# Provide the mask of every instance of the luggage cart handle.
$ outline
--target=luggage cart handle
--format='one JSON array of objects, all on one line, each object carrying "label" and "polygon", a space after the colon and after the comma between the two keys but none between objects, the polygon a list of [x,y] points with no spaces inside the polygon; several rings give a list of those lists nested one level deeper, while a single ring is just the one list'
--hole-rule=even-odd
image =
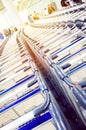
[{"label": "luggage cart handle", "polygon": [[74,21],[69,21],[67,22],[67,26],[72,29],[72,28],[77,27],[78,29],[82,29],[82,27],[85,27],[84,22],[85,21],[78,20],[78,19]]},{"label": "luggage cart handle", "polygon": [[[69,84],[67,85],[72,88],[75,87],[75,84],[70,81],[67,74],[62,70],[62,68],[57,65],[54,65],[54,66],[58,73],[60,77],[60,79],[65,81],[67,83],[65,84]],[[82,87],[86,86],[86,81],[84,81],[82,82],[77,85],[79,87],[81,87],[84,86]],[[66,64],[67,65],[63,66],[64,68],[65,70],[65,68],[70,66],[72,64]],[[84,95],[85,95],[84,91],[83,94]],[[80,91],[82,91],[81,89]]]},{"label": "luggage cart handle", "polygon": [[86,87],[86,80],[82,80],[84,81],[79,82],[79,84],[82,88]]},{"label": "luggage cart handle", "polygon": [[48,107],[50,103],[50,96],[48,90],[48,88],[46,83],[42,77],[40,73],[39,74],[38,78],[37,76],[38,79],[36,80],[38,80],[41,91],[43,92],[45,96],[45,100],[44,103],[34,110],[34,115],[37,116],[44,112]]},{"label": "luggage cart handle", "polygon": [[82,89],[80,85],[78,83],[77,87],[66,77],[65,76],[64,80],[68,85],[69,86],[71,87],[74,95],[78,100],[78,101],[82,106],[85,110],[86,108],[86,91]]},{"label": "luggage cart handle", "polygon": [[43,104],[33,110],[18,118],[12,122],[11,122],[8,124],[2,127],[1,130],[13,130],[26,123],[26,122],[30,122],[28,121],[32,120],[45,111],[48,107],[50,103],[50,95],[49,95],[47,90],[46,90],[43,92],[45,96],[45,100]]},{"label": "luggage cart handle", "polygon": [[33,112],[35,117],[39,116],[39,115],[45,111],[48,107],[50,103],[50,94],[49,96],[48,90],[44,90],[44,92],[43,92],[45,96],[45,100],[43,104],[36,108],[35,108],[34,112]]},{"label": "luggage cart handle", "polygon": [[[73,89],[76,88],[75,84],[71,82],[69,78],[68,79],[68,75],[61,69],[62,68],[57,65],[54,65],[55,68],[57,73],[59,74],[61,80],[63,80],[69,87]],[[83,91],[82,93],[82,89],[79,89],[79,92],[84,96],[86,96],[85,92]],[[77,87],[78,88],[82,87],[78,84]]]},{"label": "luggage cart handle", "polygon": [[[37,76],[35,79],[34,77],[34,82],[38,82],[36,81],[40,82],[40,86],[42,90],[42,91],[44,94],[45,99],[44,103],[39,106],[33,110],[18,118],[12,122],[2,127],[1,130],[13,130],[26,123],[27,122],[28,122],[33,119],[35,118],[45,111],[46,111],[50,103],[50,96],[48,90],[46,86],[42,80],[39,76],[39,74],[37,79]],[[29,87],[34,83],[32,82],[27,86]]]},{"label": "luggage cart handle", "polygon": [[[72,90],[75,96],[78,100],[78,101],[82,106],[86,111],[86,90],[85,92],[83,89],[81,93],[79,89],[78,90],[79,86],[78,88],[74,87],[73,90]],[[84,93],[85,95],[81,95]]]},{"label": "luggage cart handle", "polygon": [[64,81],[72,90],[75,96],[78,100],[78,102],[82,105],[85,110],[86,108],[86,91],[82,89],[80,85],[78,83],[77,88],[74,84],[74,83],[71,82],[68,77],[66,73],[64,73],[62,69],[58,66],[55,65],[56,68],[61,79],[61,80],[65,80]]},{"label": "luggage cart handle", "polygon": [[32,81],[28,84],[27,85],[28,88],[35,84],[37,81],[37,76],[35,76]]}]

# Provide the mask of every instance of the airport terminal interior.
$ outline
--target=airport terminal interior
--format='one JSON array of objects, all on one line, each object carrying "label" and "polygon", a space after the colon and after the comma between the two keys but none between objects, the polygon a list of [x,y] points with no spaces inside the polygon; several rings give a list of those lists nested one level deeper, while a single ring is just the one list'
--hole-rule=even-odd
[{"label": "airport terminal interior", "polygon": [[86,130],[86,0],[0,0],[0,130]]}]

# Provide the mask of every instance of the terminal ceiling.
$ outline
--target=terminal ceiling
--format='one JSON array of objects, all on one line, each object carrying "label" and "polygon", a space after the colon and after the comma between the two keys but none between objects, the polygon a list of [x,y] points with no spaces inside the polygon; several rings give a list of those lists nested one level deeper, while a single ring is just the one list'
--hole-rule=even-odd
[{"label": "terminal ceiling", "polygon": [[[33,5],[38,3],[39,2],[43,0],[12,0],[16,6],[18,10],[19,11],[20,11],[33,6]],[[2,4],[1,0],[0,1],[0,11],[3,11],[5,9],[3,4]],[[49,0],[51,1],[53,0]]]}]

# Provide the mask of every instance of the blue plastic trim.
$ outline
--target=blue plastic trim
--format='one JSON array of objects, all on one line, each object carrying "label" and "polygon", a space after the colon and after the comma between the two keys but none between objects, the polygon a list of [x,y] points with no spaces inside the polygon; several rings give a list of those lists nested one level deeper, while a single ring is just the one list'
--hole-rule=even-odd
[{"label": "blue plastic trim", "polygon": [[59,53],[71,46],[73,45],[84,38],[85,37],[81,37],[76,40],[72,42],[70,42],[72,43],[62,49],[58,51],[51,55],[51,58],[55,58],[53,57],[55,56]]},{"label": "blue plastic trim", "polygon": [[4,38],[4,36],[2,35],[0,35],[0,39],[3,40]]},{"label": "blue plastic trim", "polygon": [[66,57],[60,61],[56,63],[58,65],[62,63],[67,60],[76,55],[82,51],[86,49],[86,47],[81,49],[80,50],[75,53],[74,53],[71,55]]},{"label": "blue plastic trim", "polygon": [[40,88],[37,88],[37,89],[31,92],[26,95],[25,95],[16,101],[12,103],[4,108],[0,110],[0,113],[4,112],[9,109],[22,102],[28,98],[36,94],[41,91]]},{"label": "blue plastic trim", "polygon": [[2,95],[6,93],[20,85],[30,79],[34,77],[36,75],[33,74],[28,77],[22,80],[11,87],[1,92],[0,95]]},{"label": "blue plastic trim", "polygon": [[36,127],[49,120],[52,119],[52,118],[49,112],[45,113],[45,114],[38,117],[32,121],[24,125],[17,129],[20,130],[31,130]]},{"label": "blue plastic trim", "polygon": [[70,71],[67,72],[67,75],[70,75],[77,71],[86,66],[86,63],[84,63],[76,67]]}]

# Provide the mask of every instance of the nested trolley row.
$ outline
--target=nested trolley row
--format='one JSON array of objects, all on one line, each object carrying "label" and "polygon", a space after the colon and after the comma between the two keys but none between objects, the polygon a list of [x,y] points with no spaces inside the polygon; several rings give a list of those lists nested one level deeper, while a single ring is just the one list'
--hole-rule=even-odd
[{"label": "nested trolley row", "polygon": [[[58,105],[59,100],[55,101],[54,97],[48,88],[49,81],[46,82],[42,76],[39,70],[36,66],[30,54],[24,44],[26,44],[22,40],[20,35],[26,38],[26,41],[29,41],[27,45],[31,46],[32,51],[36,51],[48,65],[49,67],[55,75],[57,80],[61,83],[61,89],[68,99],[70,103],[73,107],[80,117],[81,121],[83,122],[84,126],[86,125],[86,17],[85,19],[86,13],[86,3],[80,5],[65,9],[66,10],[56,12],[36,22],[30,26],[26,29],[26,28],[21,32],[17,34],[15,33],[11,36],[9,40],[5,46],[2,54],[0,57],[0,93],[1,97],[0,102],[0,124],[1,130],[12,130],[17,129],[22,130],[33,129],[38,130],[49,129],[53,130],[57,129],[65,130],[72,129],[69,124],[69,120],[65,118],[64,114],[61,110],[61,106]],[[80,129],[85,127],[80,126],[79,130]],[[58,85],[54,86],[58,88]]]}]

